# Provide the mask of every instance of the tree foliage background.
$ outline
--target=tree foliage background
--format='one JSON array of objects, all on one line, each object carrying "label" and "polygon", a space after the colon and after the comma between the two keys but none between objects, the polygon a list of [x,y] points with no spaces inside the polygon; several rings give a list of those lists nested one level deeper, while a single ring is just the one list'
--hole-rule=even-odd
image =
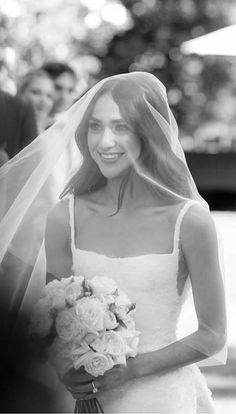
[{"label": "tree foliage background", "polygon": [[139,70],[144,70],[155,74],[167,87],[169,101],[180,128],[180,135],[186,148],[207,149],[206,142],[216,140],[220,150],[228,150],[236,140],[236,58],[211,56],[183,55],[179,49],[182,42],[236,22],[236,6],[234,0],[150,0],[49,0],[1,0],[0,11],[0,44],[2,60],[7,59],[9,75],[16,84],[21,76],[31,68],[40,66],[45,60],[59,59],[65,60],[75,68],[84,86],[104,77],[118,73]]}]

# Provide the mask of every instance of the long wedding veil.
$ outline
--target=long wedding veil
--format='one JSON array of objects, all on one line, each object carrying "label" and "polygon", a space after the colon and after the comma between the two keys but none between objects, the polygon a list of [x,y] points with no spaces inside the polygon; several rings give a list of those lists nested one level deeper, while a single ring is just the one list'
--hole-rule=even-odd
[{"label": "long wedding veil", "polygon": [[[165,86],[154,76],[145,72],[133,72],[133,73],[117,75],[103,80],[93,87],[66,112],[58,120],[53,126],[48,129],[0,169],[0,192],[1,196],[0,217],[0,255],[2,287],[2,299],[6,307],[14,308],[18,315],[29,311],[37,298],[40,290],[45,285],[46,266],[44,246],[44,233],[47,214],[57,202],[67,182],[76,172],[77,176],[85,170],[87,149],[84,131],[95,100],[107,91],[111,92],[114,99],[118,104],[123,117],[131,116],[128,122],[133,122],[135,130],[135,111],[141,111],[143,119],[149,126],[149,152],[134,163],[134,171],[150,185],[165,194],[168,203],[195,200],[207,210],[209,206],[199,194],[186,162],[184,154],[178,138],[178,127],[168,104]],[[226,345],[219,352],[203,361],[200,365],[223,364],[226,359]],[[145,135],[139,123],[137,134]],[[194,348],[201,349],[199,344],[188,343]],[[131,109],[127,96],[132,99],[133,106]],[[96,185],[85,190],[90,191],[96,190]],[[90,172],[96,179],[97,170]],[[206,326],[206,332],[212,329]]]}]

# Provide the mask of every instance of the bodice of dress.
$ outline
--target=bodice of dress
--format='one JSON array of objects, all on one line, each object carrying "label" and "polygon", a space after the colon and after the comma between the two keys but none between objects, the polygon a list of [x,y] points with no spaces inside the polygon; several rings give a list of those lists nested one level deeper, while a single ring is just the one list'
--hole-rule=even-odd
[{"label": "bodice of dress", "polygon": [[118,287],[124,291],[136,305],[136,311],[134,315],[137,330],[140,331],[139,353],[148,352],[159,349],[175,341],[177,324],[181,310],[190,289],[190,283],[188,278],[181,296],[177,292],[177,280],[179,260],[179,239],[181,223],[185,213],[195,201],[187,201],[179,213],[176,221],[174,234],[173,251],[169,254],[146,254],[133,257],[117,258],[113,258],[90,251],[82,250],[75,246],[74,200],[71,196],[69,202],[70,221],[71,231],[71,243],[73,266],[73,271],[75,275],[82,275],[86,278],[91,278],[95,276],[106,277],[110,277],[117,283]]}]

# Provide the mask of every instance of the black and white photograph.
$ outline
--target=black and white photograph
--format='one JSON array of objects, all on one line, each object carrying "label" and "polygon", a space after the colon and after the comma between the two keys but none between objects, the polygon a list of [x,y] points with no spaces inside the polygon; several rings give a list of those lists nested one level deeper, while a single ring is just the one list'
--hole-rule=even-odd
[{"label": "black and white photograph", "polygon": [[0,362],[0,413],[105,413],[234,414],[236,410],[236,336],[235,323],[236,301],[236,262],[235,253],[236,219],[236,4],[234,0],[33,0],[0,0]]}]

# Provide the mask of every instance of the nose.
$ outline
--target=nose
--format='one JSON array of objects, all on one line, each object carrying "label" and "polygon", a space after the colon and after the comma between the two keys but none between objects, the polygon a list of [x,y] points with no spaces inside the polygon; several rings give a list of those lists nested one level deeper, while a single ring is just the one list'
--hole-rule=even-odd
[{"label": "nose", "polygon": [[40,101],[40,103],[44,105],[47,104],[47,97],[45,96],[41,96]]},{"label": "nose", "polygon": [[44,109],[47,107],[47,98],[45,96],[41,96],[38,102],[39,106]]},{"label": "nose", "polygon": [[114,134],[113,133],[111,129],[107,127],[107,128],[104,129],[101,139],[100,144],[101,148],[105,149],[109,149],[115,146],[116,143]]}]

